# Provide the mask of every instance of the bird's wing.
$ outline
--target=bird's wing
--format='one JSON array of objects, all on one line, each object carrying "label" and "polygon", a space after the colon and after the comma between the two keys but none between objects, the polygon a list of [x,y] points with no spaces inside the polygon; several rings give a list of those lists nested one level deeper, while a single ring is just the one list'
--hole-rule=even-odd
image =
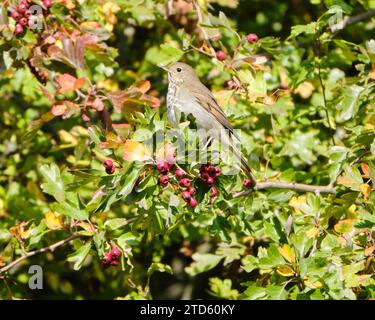
[{"label": "bird's wing", "polygon": [[233,128],[227,118],[225,114],[217,102],[210,90],[203,85],[204,84],[198,83],[201,85],[192,87],[190,89],[194,97],[198,103],[214,116],[216,120],[224,126],[224,128],[228,129],[230,133],[234,136],[239,140],[238,135],[234,132]]}]

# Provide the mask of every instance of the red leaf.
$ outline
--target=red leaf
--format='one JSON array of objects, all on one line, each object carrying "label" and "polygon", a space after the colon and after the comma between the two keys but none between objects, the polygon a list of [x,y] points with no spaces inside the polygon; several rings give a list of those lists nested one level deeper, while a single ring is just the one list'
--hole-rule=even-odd
[{"label": "red leaf", "polygon": [[58,77],[57,77],[56,81],[59,85],[60,87],[58,91],[60,93],[72,91],[82,88],[85,83],[85,79],[83,78],[78,79],[73,76],[69,74],[66,73],[62,75]]},{"label": "red leaf", "polygon": [[51,111],[54,116],[59,116],[63,115],[66,111],[67,110],[67,106],[64,104],[56,104],[52,106]]}]

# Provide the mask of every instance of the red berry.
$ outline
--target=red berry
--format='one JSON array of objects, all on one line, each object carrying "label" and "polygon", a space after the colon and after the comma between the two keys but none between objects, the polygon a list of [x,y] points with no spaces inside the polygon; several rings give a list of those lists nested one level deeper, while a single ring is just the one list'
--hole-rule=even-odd
[{"label": "red berry", "polygon": [[106,173],[112,175],[110,174],[114,174],[115,170],[115,168],[113,165],[112,167],[108,167],[105,169]]},{"label": "red berry", "polygon": [[102,261],[103,261],[103,264],[109,264],[112,260],[112,256],[110,252],[109,252],[105,253],[105,254]]},{"label": "red berry", "polygon": [[247,188],[251,187],[252,183],[251,179],[244,179],[243,184],[243,186]]},{"label": "red berry", "polygon": [[24,14],[24,17],[28,18],[28,17],[32,15],[32,12],[30,10],[26,10]]},{"label": "red berry", "polygon": [[166,175],[162,176],[161,176],[159,180],[159,181],[162,186],[166,186],[167,185],[169,181],[169,177]]},{"label": "red berry", "polygon": [[112,260],[110,264],[114,266],[120,265],[119,264],[120,262],[117,258],[116,260]]},{"label": "red berry", "polygon": [[183,191],[181,194],[181,195],[184,201],[185,200],[186,202],[190,201],[191,197],[191,193],[190,195],[189,191]]},{"label": "red berry", "polygon": [[190,198],[189,205],[192,209],[193,208],[197,205],[197,200],[194,198]]},{"label": "red berry", "polygon": [[17,24],[15,28],[15,33],[18,35],[23,33],[24,29],[22,25],[21,24]]},{"label": "red berry", "polygon": [[119,258],[121,256],[121,252],[119,248],[115,247],[113,247],[111,251],[112,256],[116,256],[114,257]]},{"label": "red berry", "polygon": [[161,173],[165,173],[169,171],[169,166],[167,162],[163,160],[162,160],[157,163],[157,170]]},{"label": "red berry", "polygon": [[194,196],[196,193],[196,189],[193,187],[189,187],[191,188],[188,188],[187,192],[192,196]]},{"label": "red berry", "polygon": [[114,165],[113,161],[112,161],[108,159],[103,162],[103,166],[106,168],[114,167]]},{"label": "red berry", "polygon": [[180,186],[188,188],[189,186],[190,188],[191,180],[188,178],[184,178],[179,181]]},{"label": "red berry", "polygon": [[225,52],[220,50],[221,51],[217,51],[216,54],[216,58],[220,61],[221,61],[225,60],[226,56],[226,53]]},{"label": "red berry", "polygon": [[18,5],[17,8],[18,13],[19,13],[23,14],[27,9],[27,5],[23,3],[22,3]]},{"label": "red berry", "polygon": [[24,17],[23,17],[19,19],[19,23],[23,26],[24,26],[28,25],[28,19]]},{"label": "red berry", "polygon": [[208,166],[204,165],[202,165],[200,169],[200,173],[206,173],[208,169]]},{"label": "red berry", "polygon": [[211,197],[216,197],[218,193],[216,187],[213,186],[211,189]]},{"label": "red berry", "polygon": [[257,35],[253,33],[247,35],[247,39],[248,43],[256,43],[259,39]]},{"label": "red berry", "polygon": [[52,2],[51,0],[43,0],[43,4],[47,9],[51,8],[53,3]]},{"label": "red berry", "polygon": [[208,177],[206,183],[210,185],[214,183],[214,179],[212,177]]},{"label": "red berry", "polygon": [[216,175],[216,168],[213,166],[209,166],[208,169],[208,173],[211,177],[215,177]]},{"label": "red berry", "polygon": [[11,14],[11,16],[15,21],[19,21],[18,20],[20,16],[18,12],[17,11],[13,11]]},{"label": "red berry", "polygon": [[177,178],[181,178],[185,175],[184,171],[183,171],[180,169],[176,169],[174,173],[175,173],[175,175]]}]

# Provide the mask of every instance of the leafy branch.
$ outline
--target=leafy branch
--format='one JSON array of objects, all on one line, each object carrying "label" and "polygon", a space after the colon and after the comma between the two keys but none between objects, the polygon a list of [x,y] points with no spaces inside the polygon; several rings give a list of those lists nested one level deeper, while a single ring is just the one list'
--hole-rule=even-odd
[{"label": "leafy branch", "polygon": [[78,234],[73,234],[67,238],[59,241],[51,245],[33,251],[27,252],[25,252],[22,256],[0,269],[0,274],[4,273],[11,269],[24,260],[36,255],[42,253],[49,251],[53,251],[57,248],[62,246],[77,238],[82,237],[82,235]]}]

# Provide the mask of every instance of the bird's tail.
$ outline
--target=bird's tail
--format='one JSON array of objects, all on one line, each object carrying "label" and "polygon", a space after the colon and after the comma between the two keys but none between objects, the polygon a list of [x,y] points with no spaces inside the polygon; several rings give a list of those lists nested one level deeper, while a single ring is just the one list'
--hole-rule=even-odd
[{"label": "bird's tail", "polygon": [[241,163],[241,170],[250,178],[251,182],[251,187],[254,187],[256,183],[256,179],[247,161],[242,154],[236,147],[233,143],[232,143],[231,147],[235,155]]},{"label": "bird's tail", "polygon": [[240,162],[240,167],[243,172],[250,178],[251,182],[251,187],[254,187],[256,184],[256,179],[249,165],[247,160],[244,157],[239,149],[238,149],[233,140],[234,136],[232,134],[228,134],[230,135],[227,135],[228,140],[227,141],[230,148],[233,152],[235,156]]}]

